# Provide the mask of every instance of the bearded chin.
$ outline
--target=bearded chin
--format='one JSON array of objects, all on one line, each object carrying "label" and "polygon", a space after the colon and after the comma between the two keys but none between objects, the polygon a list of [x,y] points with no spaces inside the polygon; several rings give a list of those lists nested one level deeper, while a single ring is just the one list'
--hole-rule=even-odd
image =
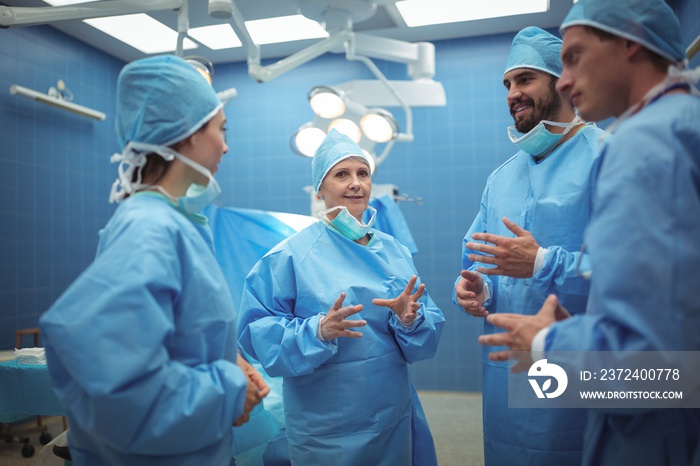
[{"label": "bearded chin", "polygon": [[535,110],[530,116],[515,122],[516,131],[525,134],[532,130],[542,120],[547,120],[552,121],[556,116],[561,104],[561,98],[552,86],[546,99],[538,99],[536,106],[533,102],[532,104]]},{"label": "bearded chin", "polygon": [[542,118],[534,114],[515,122],[516,130],[522,134],[525,134],[532,130],[539,122]]}]

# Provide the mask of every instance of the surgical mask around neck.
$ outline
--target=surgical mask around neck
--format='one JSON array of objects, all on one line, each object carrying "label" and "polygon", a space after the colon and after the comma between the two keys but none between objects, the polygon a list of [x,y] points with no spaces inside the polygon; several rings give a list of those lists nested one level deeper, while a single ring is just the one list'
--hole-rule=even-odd
[{"label": "surgical mask around neck", "polygon": [[[519,137],[515,126],[508,126],[508,135],[511,141],[519,147],[523,151],[535,157],[538,157],[549,153],[573,127],[580,123],[581,119],[577,116],[569,123],[564,123],[545,120],[541,120],[534,128],[524,135]],[[561,127],[566,129],[561,133],[552,133],[548,131],[545,125]]]},{"label": "surgical mask around neck", "polygon": [[[146,153],[153,153],[162,157],[167,161],[171,161],[176,158],[208,178],[208,182],[206,186],[191,184],[184,196],[176,199],[167,192],[166,195],[177,202],[179,206],[187,212],[193,214],[198,212],[216,198],[221,192],[219,184],[208,169],[181,154],[166,146],[134,142],[129,142],[121,154],[114,154],[111,159],[112,162],[120,162],[118,179],[114,182],[110,196],[110,202],[118,202],[128,195],[140,190],[154,188],[154,186],[143,184],[141,180],[141,171],[146,162]],[[163,187],[155,186],[158,191],[164,192]],[[132,182],[134,171],[136,171],[136,181]]]},{"label": "surgical mask around neck", "polygon": [[184,197],[178,198],[178,204],[187,212],[192,214],[197,213],[209,204],[220,195],[221,191],[219,184],[208,169],[186,157],[174,151],[175,157],[195,170],[208,178],[208,182],[206,186],[199,185],[194,183],[190,185]]},{"label": "surgical mask around neck", "polygon": [[[337,206],[326,210],[319,212],[319,216],[325,221],[339,231],[342,235],[351,240],[355,241],[360,239],[366,235],[369,231],[374,222],[377,211],[372,207],[368,207],[371,213],[371,217],[367,224],[362,223],[352,216],[346,206]],[[339,211],[335,218],[331,220],[328,216],[329,213],[339,209]]]},{"label": "surgical mask around neck", "polygon": [[221,192],[220,186],[219,185],[215,178],[211,177],[208,184],[204,186],[196,184],[191,184],[187,191],[185,196],[178,198],[178,204],[186,211],[192,214],[200,212],[205,207],[218,197]]}]

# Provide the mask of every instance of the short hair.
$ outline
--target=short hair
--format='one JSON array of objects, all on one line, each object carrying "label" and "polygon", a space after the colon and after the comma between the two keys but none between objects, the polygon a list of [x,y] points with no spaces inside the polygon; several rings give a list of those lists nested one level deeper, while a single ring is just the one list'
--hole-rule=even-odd
[{"label": "short hair", "polygon": [[[652,51],[640,44],[645,53],[654,66],[656,68],[660,71],[666,72],[669,66],[673,64],[671,61]],[[581,26],[599,38],[599,40],[603,42],[617,40],[630,40],[625,38],[591,26]]]}]

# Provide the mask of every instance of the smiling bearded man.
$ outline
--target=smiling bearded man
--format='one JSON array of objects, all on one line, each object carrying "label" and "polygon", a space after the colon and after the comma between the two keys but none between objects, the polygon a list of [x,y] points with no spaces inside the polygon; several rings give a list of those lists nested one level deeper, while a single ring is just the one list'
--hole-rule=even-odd
[{"label": "smiling bearded man", "polygon": [[[562,67],[560,58],[561,40],[540,28],[527,27],[514,37],[502,82],[508,91],[507,104],[515,123],[507,132],[520,151],[495,170],[488,178],[478,214],[463,241],[463,270],[455,285],[454,301],[469,314],[479,317],[498,312],[536,313],[549,293],[557,293],[570,311],[581,313],[585,309],[589,284],[575,272],[583,240],[583,234],[591,209],[591,189],[598,160],[598,142],[601,130],[578,119],[568,101],[560,98],[555,89]],[[543,464],[576,465],[580,464],[585,414],[583,410],[551,409],[508,409],[508,367],[506,363],[489,361],[486,348],[483,359],[483,409],[485,465],[539,465]],[[485,321],[484,334],[494,333],[494,327]]]}]

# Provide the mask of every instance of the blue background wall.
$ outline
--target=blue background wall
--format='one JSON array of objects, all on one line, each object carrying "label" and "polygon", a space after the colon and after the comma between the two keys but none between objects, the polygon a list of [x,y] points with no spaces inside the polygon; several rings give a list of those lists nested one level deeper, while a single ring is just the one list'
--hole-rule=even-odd
[{"label": "blue background wall", "polygon": [[[0,348],[6,349],[14,347],[14,329],[36,326],[38,317],[94,257],[97,231],[107,220],[113,209],[105,201],[115,172],[108,159],[117,146],[113,128],[115,78],[124,64],[47,26],[0,31]],[[54,85],[62,78],[75,95],[75,102],[107,112],[108,121],[101,123],[11,95],[8,89],[12,83],[43,92]]]},{"label": "blue background wall", "polygon": [[[114,135],[115,83],[123,63],[46,26],[0,30],[0,350],[14,347],[14,329],[35,326],[39,317],[93,258],[99,231],[115,208],[106,201],[117,170],[108,157],[119,148]],[[437,357],[412,368],[418,389],[477,391],[481,388],[481,350],[476,342],[482,323],[458,310],[451,302],[452,285],[459,271],[461,240],[476,213],[486,176],[515,151],[504,130],[512,121],[506,108],[502,74],[513,33],[493,36],[436,42],[437,79],[444,84],[449,105],[437,108],[413,108],[415,142],[408,144],[397,143],[388,159],[378,169],[373,183],[391,183],[410,196],[424,198],[423,206],[405,202],[400,205],[420,250],[414,261],[432,297],[443,310],[447,321]],[[310,183],[310,160],[294,154],[289,147],[290,135],[312,116],[305,95],[314,84],[336,84],[355,79],[373,78],[363,64],[347,62],[341,55],[325,55],[266,84],[251,81],[243,64],[217,65],[214,86],[219,90],[236,86],[239,96],[226,107],[230,149],[216,174],[224,192],[218,201],[222,205],[309,214],[310,198],[302,189]],[[107,113],[107,120],[100,123],[8,94],[9,85],[16,84],[43,92],[62,78],[75,96],[75,102]],[[670,2],[681,18],[687,45],[700,31],[700,7],[695,0]],[[390,79],[407,79],[405,65],[386,62],[376,62]],[[401,111],[395,111],[400,125],[405,121]]]}]

